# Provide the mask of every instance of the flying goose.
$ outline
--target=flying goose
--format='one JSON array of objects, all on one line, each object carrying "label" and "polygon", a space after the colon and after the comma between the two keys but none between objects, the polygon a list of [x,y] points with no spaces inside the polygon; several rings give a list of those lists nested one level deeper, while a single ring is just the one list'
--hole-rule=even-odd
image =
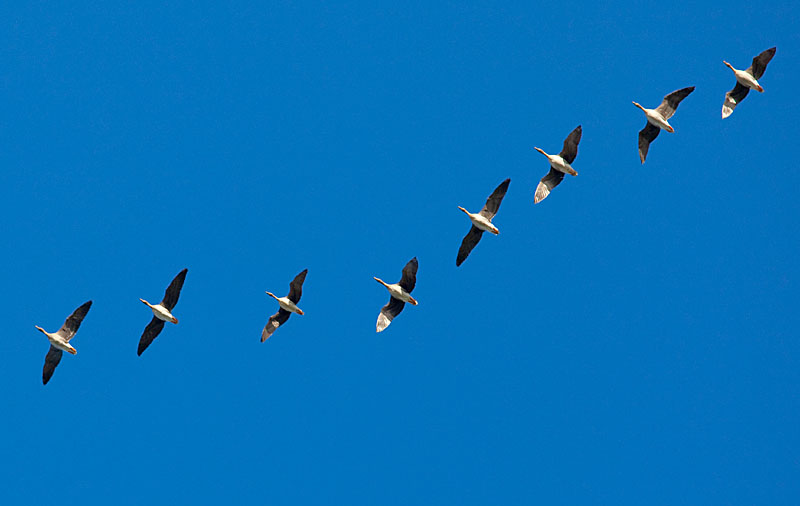
[{"label": "flying goose", "polygon": [[173,279],[166,291],[163,299],[160,304],[153,305],[143,299],[138,299],[152,309],[154,316],[150,322],[146,327],[139,342],[137,354],[140,356],[143,352],[149,346],[162,330],[166,320],[177,325],[178,321],[171,313],[178,301],[179,295],[185,280],[188,269],[184,269]]},{"label": "flying goose", "polygon": [[737,70],[727,61],[722,62],[733,71],[737,82],[734,88],[725,94],[725,100],[722,109],[722,119],[726,118],[731,115],[734,109],[747,95],[750,89],[754,89],[760,92],[764,91],[758,81],[763,75],[768,64],[776,53],[776,46],[764,51],[754,58],[750,67],[744,71]]},{"label": "flying goose", "polygon": [[262,332],[261,338],[261,342],[266,341],[280,326],[286,322],[292,313],[302,315],[305,313],[296,305],[300,300],[302,293],[302,286],[307,274],[308,268],[297,274],[290,284],[290,289],[289,294],[285,297],[278,297],[268,291],[266,293],[278,301],[280,308],[278,312],[270,317]]},{"label": "flying goose", "polygon": [[533,148],[547,157],[551,165],[550,171],[541,180],[536,189],[534,200],[535,205],[545,199],[554,188],[563,180],[565,173],[575,176],[579,175],[571,166],[577,156],[578,146],[582,133],[582,128],[580,124],[567,137],[564,142],[562,150],[558,155],[550,155],[538,147]]},{"label": "flying goose", "polygon": [[634,101],[633,104],[645,113],[647,120],[647,124],[639,133],[639,139],[638,143],[640,159],[642,164],[644,163],[648,152],[650,143],[656,139],[662,129],[666,130],[671,133],[675,131],[668,121],[674,114],[680,102],[694,91],[695,87],[691,86],[675,91],[665,96],[661,104],[656,109],[647,109]]},{"label": "flying goose", "polygon": [[391,296],[389,302],[382,308],[377,320],[376,327],[376,332],[382,332],[403,309],[406,302],[416,305],[419,303],[409,294],[414,290],[416,279],[416,275],[418,267],[418,259],[415,257],[408,262],[402,271],[402,277],[399,283],[393,284],[388,284],[379,278],[374,277],[375,280],[387,288]]},{"label": "flying goose", "polygon": [[460,266],[480,240],[484,231],[488,231],[495,235],[499,235],[499,230],[493,225],[491,221],[498,211],[500,205],[508,189],[510,183],[510,179],[505,179],[493,192],[488,198],[484,207],[479,213],[471,213],[464,208],[459,206],[458,208],[469,216],[473,226],[464,238],[459,249],[455,265]]},{"label": "flying goose", "polygon": [[68,317],[60,329],[54,333],[50,333],[38,326],[34,327],[45,334],[50,342],[50,349],[46,355],[43,370],[42,382],[46,385],[52,376],[62,357],[64,350],[74,355],[78,352],[69,342],[75,335],[79,328],[81,323],[87,314],[92,304],[91,299],[79,307]]}]

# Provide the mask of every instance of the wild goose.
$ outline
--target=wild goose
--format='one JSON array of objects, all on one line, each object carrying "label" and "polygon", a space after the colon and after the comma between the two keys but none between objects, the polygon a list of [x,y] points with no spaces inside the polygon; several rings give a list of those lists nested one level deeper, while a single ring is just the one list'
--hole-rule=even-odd
[{"label": "wild goose", "polygon": [[177,325],[178,319],[173,316],[171,312],[177,303],[188,269],[184,269],[174,278],[166,290],[165,295],[161,303],[154,305],[143,299],[138,299],[153,310],[154,317],[146,327],[139,342],[137,354],[140,356],[143,352],[149,346],[162,330],[166,320]]},{"label": "wild goose", "polygon": [[46,385],[52,376],[62,357],[64,350],[74,355],[78,352],[69,342],[75,335],[88,312],[92,304],[92,301],[87,301],[73,312],[66,320],[60,329],[54,333],[50,333],[38,326],[34,327],[45,334],[50,342],[50,348],[46,356],[43,371],[42,382]]},{"label": "wild goose", "polygon": [[469,216],[472,223],[472,227],[468,233],[463,239],[457,255],[456,265],[460,266],[480,240],[485,230],[495,235],[499,235],[499,230],[493,225],[491,221],[498,211],[500,205],[508,189],[510,183],[510,179],[505,179],[493,192],[487,200],[482,210],[478,213],[472,214],[464,208],[459,206],[458,208]]},{"label": "wild goose", "polygon": [[765,91],[758,81],[763,75],[768,64],[774,56],[776,52],[776,46],[764,51],[754,58],[750,67],[744,71],[735,69],[729,62],[723,60],[723,63],[733,71],[737,82],[734,88],[725,94],[725,100],[722,109],[722,118],[724,119],[731,115],[736,106],[746,97],[750,89],[754,89],[760,92]]},{"label": "wild goose", "polygon": [[278,301],[280,308],[278,312],[270,317],[262,332],[261,338],[261,342],[266,341],[280,326],[286,322],[292,313],[302,315],[305,313],[296,305],[300,300],[302,293],[302,286],[307,275],[308,269],[305,269],[294,278],[290,285],[290,289],[289,294],[285,297],[278,297],[268,291],[266,293]]},{"label": "wild goose", "polygon": [[402,271],[402,277],[399,283],[393,284],[388,284],[379,278],[374,277],[374,279],[385,287],[391,295],[390,300],[381,310],[376,323],[376,332],[382,332],[403,309],[406,302],[416,305],[419,303],[409,294],[414,290],[416,279],[416,275],[418,267],[418,259],[415,257],[408,262]]},{"label": "wild goose", "polygon": [[563,180],[565,173],[575,176],[579,175],[571,166],[577,155],[578,147],[582,134],[582,128],[580,124],[567,137],[564,142],[562,150],[558,155],[550,155],[538,147],[533,148],[547,157],[551,165],[550,171],[541,180],[536,189],[534,200],[535,205],[545,199],[554,188]]},{"label": "wild goose", "polygon": [[691,86],[675,91],[665,96],[661,104],[656,109],[647,109],[634,101],[633,104],[645,113],[647,120],[647,124],[639,133],[639,139],[638,143],[640,159],[642,164],[644,163],[648,152],[650,143],[654,141],[659,134],[661,129],[667,130],[668,132],[673,133],[675,129],[667,122],[674,114],[680,102],[694,91],[695,87]]}]

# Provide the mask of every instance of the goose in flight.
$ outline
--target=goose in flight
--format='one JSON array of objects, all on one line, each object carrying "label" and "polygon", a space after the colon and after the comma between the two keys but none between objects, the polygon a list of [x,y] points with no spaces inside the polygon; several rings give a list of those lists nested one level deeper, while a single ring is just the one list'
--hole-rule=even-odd
[{"label": "goose in flight", "polygon": [[296,305],[300,300],[302,293],[302,286],[307,274],[308,268],[297,274],[290,284],[290,289],[289,294],[285,297],[278,297],[268,291],[266,293],[278,301],[280,308],[278,312],[270,317],[262,332],[261,338],[261,342],[266,341],[280,326],[286,322],[292,313],[302,315],[305,313]]},{"label": "goose in flight", "polygon": [[418,303],[410,294],[413,290],[415,286],[418,266],[418,259],[415,257],[408,262],[402,271],[402,277],[399,283],[393,284],[388,284],[379,278],[375,277],[373,278],[385,287],[391,295],[390,300],[381,310],[376,323],[376,332],[382,332],[403,309],[406,302],[416,306]]},{"label": "goose in flight", "polygon": [[670,125],[668,121],[674,114],[681,101],[694,91],[695,87],[693,86],[677,90],[665,96],[661,104],[656,109],[647,109],[634,101],[633,104],[645,113],[647,120],[647,124],[639,133],[639,138],[638,142],[640,159],[642,164],[644,163],[649,149],[649,145],[656,139],[662,129],[674,134],[674,128]]},{"label": "goose in flight", "polygon": [[722,109],[722,119],[726,118],[732,114],[734,109],[747,95],[750,89],[754,89],[760,92],[764,91],[758,81],[763,75],[768,64],[776,53],[776,46],[764,51],[754,58],[750,67],[744,71],[737,70],[727,61],[722,62],[733,71],[737,82],[734,88],[725,94],[725,100]]},{"label": "goose in flight", "polygon": [[480,240],[485,230],[495,235],[499,235],[499,230],[493,225],[491,221],[498,211],[500,205],[508,189],[510,183],[510,179],[505,179],[493,192],[487,200],[482,210],[478,213],[472,214],[464,208],[459,206],[458,208],[469,216],[473,226],[464,238],[457,254],[456,265],[460,266]]},{"label": "goose in flight", "polygon": [[166,321],[177,324],[179,320],[173,316],[171,312],[177,303],[188,269],[184,269],[173,279],[166,291],[162,303],[154,305],[141,298],[140,301],[152,309],[154,316],[150,322],[146,327],[139,342],[137,354],[140,356],[159,334],[162,330]]},{"label": "goose in flight", "polygon": [[540,202],[545,199],[554,188],[563,180],[565,173],[575,176],[579,175],[571,166],[577,156],[578,146],[582,133],[582,128],[579,124],[567,137],[564,142],[562,150],[558,155],[550,155],[538,147],[533,148],[547,157],[551,165],[550,171],[541,180],[536,189],[534,199],[535,204]]},{"label": "goose in flight", "polygon": [[62,357],[64,350],[74,355],[78,352],[69,342],[75,335],[78,330],[81,323],[87,314],[92,304],[92,301],[88,301],[76,309],[66,320],[60,329],[54,333],[50,333],[38,326],[34,327],[45,334],[50,342],[50,349],[46,355],[43,370],[42,382],[46,385],[52,376]]}]

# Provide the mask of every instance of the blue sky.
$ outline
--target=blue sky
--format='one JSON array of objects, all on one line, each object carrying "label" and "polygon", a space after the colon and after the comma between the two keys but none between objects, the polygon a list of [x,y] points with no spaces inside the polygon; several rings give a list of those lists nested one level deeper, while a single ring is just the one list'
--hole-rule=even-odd
[{"label": "blue sky", "polygon": [[[697,2],[671,7],[655,1],[626,7],[592,2],[554,3],[410,2],[252,3],[111,1],[100,4],[5,3],[0,9],[0,137],[4,362],[0,448],[3,504],[269,503],[274,504],[796,504],[800,493],[800,341],[798,337],[798,94],[799,8],[788,2]],[[512,184],[495,221],[502,233],[486,237],[458,270],[454,258],[469,224],[457,205],[476,211],[507,176]],[[667,92],[696,85],[671,122],[677,133],[661,133],[641,167],[635,145],[645,117],[630,101],[654,108]],[[534,188],[549,167],[534,145],[554,153],[576,125],[584,125],[574,178],[569,177],[541,204],[533,206]],[[141,358],[135,348],[151,313],[137,299],[160,300],[169,281],[185,266],[190,270],[175,313],[181,324],[168,326]],[[49,385],[41,386],[41,370],[48,343],[33,325],[56,330],[71,311],[90,298],[95,304]],[[722,60],[744,69],[762,49],[779,48],[762,81],[766,93],[752,93],[728,120],[719,119],[723,96],[735,82]],[[395,282],[411,257],[418,256],[417,307],[408,307],[383,334],[375,335],[375,319],[388,294],[371,276]],[[301,303],[306,315],[293,317],[262,345],[260,331],[277,306],[264,290],[284,295],[294,274],[309,268]]]}]

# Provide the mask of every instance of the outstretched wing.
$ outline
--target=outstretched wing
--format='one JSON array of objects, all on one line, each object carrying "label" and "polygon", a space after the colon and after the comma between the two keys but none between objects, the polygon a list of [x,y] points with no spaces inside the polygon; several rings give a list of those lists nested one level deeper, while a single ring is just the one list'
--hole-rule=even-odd
[{"label": "outstretched wing", "polygon": [[662,116],[666,120],[670,119],[674,114],[681,101],[694,91],[695,87],[687,87],[673,92],[664,97],[663,101],[656,109]]},{"label": "outstretched wing", "polygon": [[472,250],[478,243],[484,232],[473,225],[468,233],[463,239],[457,255],[456,264],[459,267],[469,255]]},{"label": "outstretched wing", "polygon": [[582,134],[582,127],[580,124],[571,132],[565,140],[560,156],[569,164],[573,163],[577,155],[578,147]]},{"label": "outstretched wing", "polygon": [[538,203],[545,199],[549,194],[564,178],[565,174],[551,167],[550,171],[542,178],[537,186],[534,198],[534,204]]},{"label": "outstretched wing", "polygon": [[166,291],[164,298],[161,303],[161,305],[171,312],[177,303],[183,285],[185,280],[188,269],[183,269],[172,281]]},{"label": "outstretched wing", "polygon": [[283,324],[289,319],[291,313],[281,308],[278,312],[270,317],[262,332],[261,338],[261,342],[265,341]]},{"label": "outstretched wing", "polygon": [[418,266],[418,261],[415,256],[413,259],[409,261],[403,269],[402,273],[402,277],[399,283],[400,287],[408,293],[411,293],[415,286],[416,281],[416,277]]},{"label": "outstretched wing", "polygon": [[92,304],[92,301],[88,301],[76,309],[66,320],[57,333],[59,335],[67,341],[69,341],[76,333],[79,328],[81,323],[87,314]]},{"label": "outstretched wing", "polygon": [[376,327],[376,332],[382,332],[391,322],[403,309],[406,303],[393,297],[390,297],[390,301],[382,308],[377,320]]},{"label": "outstretched wing", "polygon": [[163,329],[165,322],[154,316],[150,323],[146,327],[139,342],[137,354],[140,356],[143,352],[153,341]]},{"label": "outstretched wing", "polygon": [[495,216],[505,195],[507,192],[510,182],[510,178],[502,182],[493,192],[488,198],[484,207],[480,212],[480,214],[490,220]]},{"label": "outstretched wing", "polygon": [[639,138],[638,143],[640,159],[642,164],[644,163],[648,152],[650,143],[656,139],[660,132],[660,128],[655,126],[648,122],[644,128],[639,133]]},{"label": "outstretched wing", "polygon": [[764,51],[754,58],[753,58],[751,66],[745,71],[749,73],[757,80],[762,77],[768,64],[774,56],[776,52],[776,47],[774,47]]},{"label": "outstretched wing", "polygon": [[307,275],[308,269],[305,269],[300,273],[296,276],[290,284],[290,291],[288,295],[289,299],[296,304],[298,303],[301,297],[302,293],[302,286]]},{"label": "outstretched wing", "polygon": [[46,356],[43,371],[42,381],[46,385],[52,376],[62,357],[63,352],[51,345],[49,350]]},{"label": "outstretched wing", "polygon": [[749,94],[749,87],[744,86],[737,81],[735,87],[725,95],[725,100],[722,109],[722,119],[726,118],[731,115],[736,106]]}]

